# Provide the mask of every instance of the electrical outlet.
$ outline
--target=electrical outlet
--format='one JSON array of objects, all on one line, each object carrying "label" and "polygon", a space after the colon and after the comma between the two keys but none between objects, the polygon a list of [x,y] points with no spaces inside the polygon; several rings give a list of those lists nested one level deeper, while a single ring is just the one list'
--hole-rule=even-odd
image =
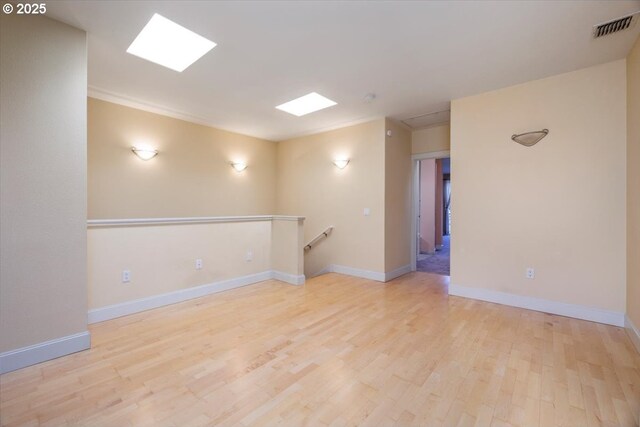
[{"label": "electrical outlet", "polygon": [[534,279],[535,277],[535,269],[530,267],[526,269],[525,276],[528,279]]},{"label": "electrical outlet", "polygon": [[122,282],[125,283],[129,283],[131,280],[131,272],[128,270],[123,270],[122,273]]},{"label": "electrical outlet", "polygon": [[203,260],[201,259],[196,259],[195,262],[195,266],[196,270],[201,270],[203,267]]},{"label": "electrical outlet", "polygon": [[364,216],[370,216],[371,210],[370,212],[370,208],[364,208],[363,213]]},{"label": "electrical outlet", "polygon": [[245,258],[246,262],[251,262],[253,259],[253,255],[252,251],[248,251]]}]

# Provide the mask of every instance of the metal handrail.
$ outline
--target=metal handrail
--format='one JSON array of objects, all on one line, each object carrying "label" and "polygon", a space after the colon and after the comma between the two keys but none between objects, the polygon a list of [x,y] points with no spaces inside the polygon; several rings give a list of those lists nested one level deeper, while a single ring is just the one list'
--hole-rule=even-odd
[{"label": "metal handrail", "polygon": [[318,235],[307,244],[304,246],[304,250],[307,251],[311,249],[316,243],[325,238],[329,236],[329,235],[332,231],[334,227],[330,226]]}]

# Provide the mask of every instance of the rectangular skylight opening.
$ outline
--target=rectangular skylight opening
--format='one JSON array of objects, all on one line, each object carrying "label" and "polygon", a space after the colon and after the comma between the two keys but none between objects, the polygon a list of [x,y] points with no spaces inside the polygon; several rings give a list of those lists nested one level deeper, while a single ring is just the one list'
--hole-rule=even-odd
[{"label": "rectangular skylight opening", "polygon": [[193,32],[158,14],[154,14],[150,20],[129,47],[126,52],[179,72],[183,71],[217,45],[215,43]]},{"label": "rectangular skylight opening", "polygon": [[315,92],[313,92],[306,95],[275,107],[278,109],[299,117],[304,115],[330,107],[338,104],[337,103]]}]

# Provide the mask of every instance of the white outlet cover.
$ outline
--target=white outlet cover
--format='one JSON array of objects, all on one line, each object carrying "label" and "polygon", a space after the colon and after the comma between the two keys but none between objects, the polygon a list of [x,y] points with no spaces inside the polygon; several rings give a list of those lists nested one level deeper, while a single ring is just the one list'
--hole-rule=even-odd
[{"label": "white outlet cover", "polygon": [[370,216],[370,208],[364,208],[363,214],[365,215],[363,216]]},{"label": "white outlet cover", "polygon": [[202,259],[196,259],[195,264],[195,268],[198,269],[198,270],[203,268],[203,263]]},{"label": "white outlet cover", "polygon": [[122,282],[125,283],[129,283],[131,280],[131,272],[128,270],[123,270],[122,275]]},{"label": "white outlet cover", "polygon": [[253,257],[253,255],[252,251],[248,251],[246,255],[246,261],[248,262],[252,261]]}]

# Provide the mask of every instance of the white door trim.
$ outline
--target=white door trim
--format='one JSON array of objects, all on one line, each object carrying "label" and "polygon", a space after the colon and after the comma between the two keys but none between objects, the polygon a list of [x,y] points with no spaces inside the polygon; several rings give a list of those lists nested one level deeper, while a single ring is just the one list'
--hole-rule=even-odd
[{"label": "white door trim", "polygon": [[450,157],[450,150],[442,151],[414,154],[412,156],[412,210],[411,233],[411,271],[417,271],[417,256],[418,252],[417,241],[417,224],[419,212],[419,184],[418,161],[426,159],[438,159]]}]

